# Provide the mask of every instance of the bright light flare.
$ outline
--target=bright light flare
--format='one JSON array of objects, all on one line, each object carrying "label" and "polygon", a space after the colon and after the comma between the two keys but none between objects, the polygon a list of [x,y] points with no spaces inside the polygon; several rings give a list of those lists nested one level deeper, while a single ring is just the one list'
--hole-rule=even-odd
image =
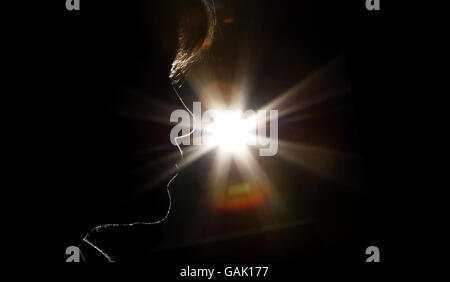
[{"label": "bright light flare", "polygon": [[214,116],[212,121],[205,126],[205,132],[207,135],[207,139],[206,143],[211,146],[216,146],[223,151],[233,153],[241,153],[245,151],[248,145],[250,145],[254,143],[256,127],[256,120],[252,118],[244,118],[241,111],[233,111],[230,110],[226,111],[217,112]]}]

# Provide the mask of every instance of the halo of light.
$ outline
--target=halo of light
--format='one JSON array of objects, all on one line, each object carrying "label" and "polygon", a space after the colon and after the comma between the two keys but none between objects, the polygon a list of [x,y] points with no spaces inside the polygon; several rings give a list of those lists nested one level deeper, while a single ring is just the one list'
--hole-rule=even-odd
[{"label": "halo of light", "polygon": [[218,146],[220,150],[231,153],[236,154],[242,153],[246,148],[252,139],[252,134],[255,129],[250,122],[246,121],[242,116],[242,112],[238,111],[233,111],[225,111],[217,112],[213,121],[205,126],[205,132],[207,135],[207,144],[211,146]]}]

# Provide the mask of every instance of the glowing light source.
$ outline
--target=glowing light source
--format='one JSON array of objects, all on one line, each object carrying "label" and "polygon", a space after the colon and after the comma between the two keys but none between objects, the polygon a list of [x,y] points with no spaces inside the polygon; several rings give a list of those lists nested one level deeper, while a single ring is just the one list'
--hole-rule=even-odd
[{"label": "glowing light source", "polygon": [[205,132],[207,135],[207,145],[217,146],[222,150],[227,152],[236,153],[243,152],[247,147],[254,140],[255,134],[256,123],[249,119],[244,119],[241,111],[227,111],[216,112],[211,122],[205,126]]}]

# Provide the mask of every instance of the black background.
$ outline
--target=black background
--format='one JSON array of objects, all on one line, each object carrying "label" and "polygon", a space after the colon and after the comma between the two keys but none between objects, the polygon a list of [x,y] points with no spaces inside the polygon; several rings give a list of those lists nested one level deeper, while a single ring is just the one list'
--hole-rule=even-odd
[{"label": "black background", "polygon": [[[100,42],[102,17],[112,21],[115,15],[120,15],[120,10],[114,10],[114,15],[105,13],[96,21],[95,13],[101,13],[102,5],[82,3],[81,12],[70,12],[65,10],[64,1],[60,3],[45,3],[21,17],[32,21],[15,22],[29,35],[19,50],[19,62],[24,58],[27,65],[17,64],[14,70],[28,79],[19,83],[13,92],[23,98],[21,109],[26,115],[17,118],[18,123],[29,128],[25,138],[21,139],[20,145],[27,148],[21,165],[26,161],[26,167],[17,178],[16,185],[20,187],[34,185],[29,194],[34,200],[25,200],[28,219],[36,210],[44,212],[27,228],[38,241],[48,260],[59,262],[65,260],[64,251],[67,245],[75,244],[83,235],[88,227],[94,224],[95,201],[103,196],[105,191],[97,191],[87,199],[84,192],[94,193],[84,183],[104,180],[103,175],[118,168],[114,165],[103,167],[110,162],[110,153],[114,145],[107,141],[111,136],[107,126],[114,128],[119,123],[115,117],[105,119],[105,114],[116,101],[102,95],[108,95],[109,89],[101,83],[112,75],[127,83],[146,87],[133,73],[124,69],[118,73],[109,73],[107,55],[99,59],[91,66],[82,65],[90,60],[89,53],[78,52],[88,47],[84,35],[94,42]],[[397,141],[397,103],[400,99],[393,78],[397,47],[392,43],[395,35],[389,25],[388,19],[390,11],[389,3],[382,1],[382,11],[366,11],[364,1],[348,1],[344,4],[333,1],[310,1],[314,12],[322,11],[321,18],[327,18],[327,27],[334,26],[330,33],[339,30],[338,44],[345,56],[352,88],[352,101],[356,115],[357,128],[360,141],[360,154],[364,156],[369,193],[361,199],[358,214],[355,218],[360,236],[357,241],[342,241],[331,248],[323,249],[319,246],[303,244],[301,239],[310,237],[308,228],[278,234],[281,241],[291,237],[299,239],[288,254],[280,249],[282,259],[274,261],[269,257],[280,253],[262,252],[246,258],[246,262],[262,261],[274,266],[274,276],[290,271],[297,262],[364,263],[365,259],[364,250],[369,245],[377,245],[381,250],[383,263],[393,261],[400,248],[394,234],[390,209],[395,189],[399,187]],[[215,248],[217,254],[225,256],[231,264],[236,263],[236,257],[226,252],[230,246],[242,243],[234,241],[212,246],[208,245],[166,254],[156,259],[145,257],[141,258],[157,265],[161,275],[177,276],[179,266],[197,262],[196,258],[201,257],[199,266],[206,266],[212,255],[201,256],[207,248]],[[290,1],[275,4],[270,1],[250,1],[240,13],[245,14],[253,9],[264,15],[273,15],[275,22],[284,22],[297,16],[296,5],[301,6]],[[114,141],[126,147],[137,144],[128,144],[130,137]],[[295,36],[295,26],[291,28],[278,36]],[[108,46],[95,45],[99,54],[109,54],[110,50],[100,51]],[[90,175],[93,167],[100,168],[99,175]],[[316,46],[310,46],[319,53],[328,53]],[[106,124],[107,128],[102,134],[97,128]],[[258,236],[255,237],[253,248],[258,249]],[[86,160],[95,151],[96,158]],[[119,60],[119,65],[131,67]],[[110,30],[102,34],[111,36]],[[135,64],[131,70],[140,69]],[[174,257],[179,258],[179,262],[172,261]],[[128,35],[136,40],[139,36]],[[96,78],[89,82],[86,78]],[[82,91],[90,87],[90,92]],[[16,37],[22,37],[19,32]]]}]

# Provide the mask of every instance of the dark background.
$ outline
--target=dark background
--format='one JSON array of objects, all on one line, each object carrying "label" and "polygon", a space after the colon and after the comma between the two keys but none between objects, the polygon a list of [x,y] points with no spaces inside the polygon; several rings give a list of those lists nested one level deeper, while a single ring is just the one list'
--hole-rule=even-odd
[{"label": "dark background", "polygon": [[[388,191],[396,186],[392,136],[395,128],[391,121],[394,114],[393,105],[396,99],[390,86],[392,70],[389,66],[393,51],[390,44],[386,15],[389,11],[389,4],[383,1],[382,11],[366,11],[363,0],[344,3],[333,1],[218,1],[219,34],[206,67],[226,61],[233,56],[233,48],[226,48],[227,36],[234,36],[236,41],[252,36],[264,47],[266,56],[255,80],[265,82],[256,87],[255,94],[281,91],[337,55],[344,54],[346,74],[352,89],[344,102],[353,105],[351,117],[341,117],[346,126],[341,146],[362,156],[364,160],[363,184],[357,189],[342,193],[338,184],[322,180],[319,192],[302,192],[300,198],[312,206],[304,213],[300,213],[294,219],[314,219],[310,223],[187,247],[179,247],[154,254],[142,250],[140,242],[149,241],[147,248],[160,244],[167,230],[135,230],[112,236],[111,242],[136,240],[136,247],[125,246],[119,252],[127,261],[170,262],[163,267],[178,271],[178,265],[200,263],[262,263],[276,266],[276,272],[298,262],[365,263],[365,247],[376,244],[381,250],[383,261],[389,261],[395,252],[390,239],[388,211],[390,201]],[[29,99],[41,110],[35,120],[31,120],[33,143],[37,156],[31,166],[45,200],[39,205],[45,216],[45,225],[35,228],[51,261],[65,261],[64,250],[68,245],[77,245],[88,229],[107,219],[116,218],[125,221],[131,216],[139,215],[141,210],[115,204],[112,187],[138,187],[147,179],[114,177],[144,163],[148,159],[123,157],[127,152],[142,148],[148,139],[164,145],[165,140],[160,138],[168,129],[125,118],[114,111],[125,100],[135,107],[140,102],[127,98],[130,89],[138,89],[145,93],[154,93],[145,76],[145,66],[155,58],[146,58],[144,31],[125,28],[140,26],[135,11],[139,6],[125,3],[107,8],[84,1],[80,12],[65,11],[64,4],[46,4],[48,17],[41,15],[38,29],[30,41],[36,52],[30,52],[35,80],[43,94]],[[152,201],[150,214],[158,218],[166,205],[163,193],[156,193],[142,200]],[[208,163],[206,159],[185,173],[192,179]],[[183,194],[187,200],[173,203],[187,210],[197,199]],[[177,106],[177,100],[160,91],[157,97]],[[273,98],[269,95],[255,98],[256,106]],[[226,16],[235,20],[231,26],[219,25]],[[285,170],[286,177],[298,174],[298,169],[292,167]],[[149,126],[161,134],[142,133]],[[92,253],[92,261],[103,260]],[[189,89],[185,91],[190,106]],[[306,61],[303,69],[295,68]],[[117,25],[117,17],[125,25]],[[100,200],[105,208],[97,208]],[[187,176],[179,179],[183,185]],[[319,237],[329,231],[332,235]]]}]

